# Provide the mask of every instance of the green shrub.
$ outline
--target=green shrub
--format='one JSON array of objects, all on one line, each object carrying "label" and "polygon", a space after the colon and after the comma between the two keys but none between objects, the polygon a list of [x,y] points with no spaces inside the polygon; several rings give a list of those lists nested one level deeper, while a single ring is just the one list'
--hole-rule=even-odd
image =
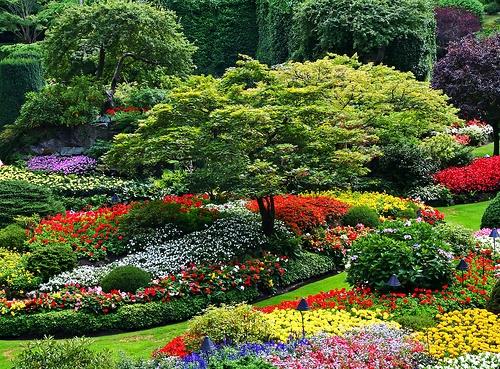
[{"label": "green shrub", "polygon": [[85,155],[98,159],[104,155],[111,147],[111,143],[110,141],[100,140],[96,140],[94,144],[85,151]]},{"label": "green shrub", "polygon": [[305,281],[315,276],[321,275],[332,272],[341,268],[342,266],[341,260],[331,256],[317,254],[304,251],[290,259],[286,266],[286,273],[282,276],[280,285],[286,286]]},{"label": "green shrub", "polygon": [[17,224],[11,224],[6,227],[0,230],[0,248],[6,249],[12,251],[20,252],[21,253],[27,250],[25,243],[28,237],[27,238],[26,230]]},{"label": "green shrub", "polygon": [[121,266],[114,269],[105,276],[104,276],[100,282],[101,286],[105,292],[109,292],[112,290],[118,290],[125,292],[135,293],[139,289],[148,286],[151,281],[151,275],[147,272],[135,266],[127,265],[129,266]]},{"label": "green shrub", "polygon": [[242,304],[236,305],[224,305],[220,307],[209,306],[201,315],[195,317],[189,321],[189,327],[186,334],[193,340],[186,343],[195,349],[199,348],[200,341],[203,337],[207,336],[215,342],[219,343],[228,340],[234,344],[261,342],[265,340],[269,335],[271,327],[264,317],[262,312],[254,310],[252,305]]},{"label": "green shrub", "polygon": [[484,15],[484,6],[480,0],[438,0],[438,7],[452,7],[467,10],[477,15],[481,20]]},{"label": "green shrub", "polygon": [[377,227],[380,223],[379,216],[377,212],[373,209],[367,206],[354,206],[349,209],[342,219],[342,223],[347,226],[352,226],[354,227],[359,224],[362,224],[367,227],[373,228]]},{"label": "green shrub", "polygon": [[91,341],[84,338],[75,338],[67,340],[55,340],[50,337],[42,340],[29,341],[24,347],[15,361],[14,369],[39,369],[43,368],[50,369],[54,368],[61,369],[94,369],[113,368],[114,364],[112,356],[107,351],[97,352],[90,348]]},{"label": "green shrub", "polygon": [[500,12],[500,2],[496,1],[493,1],[485,5],[484,10],[487,14],[492,15],[496,14],[496,13]]},{"label": "green shrub", "polygon": [[400,324],[405,328],[410,329],[414,331],[420,331],[432,327],[436,325],[435,312],[421,309],[419,309],[403,314],[393,319]]},{"label": "green shrub", "polygon": [[328,52],[351,55],[357,53],[363,61],[373,61],[391,65],[402,71],[412,71],[418,79],[424,79],[429,76],[436,53],[434,12],[432,2],[425,0],[306,0],[294,9],[294,15],[290,41],[292,57],[299,60],[313,60],[323,56]]},{"label": "green shrub", "polygon": [[23,215],[28,216],[35,214],[43,216],[60,212],[64,210],[62,204],[54,199],[50,191],[43,187],[35,185],[25,181],[11,180],[0,181],[0,226],[9,224],[15,216]]},{"label": "green shrub", "polygon": [[500,227],[500,194],[497,195],[490,203],[486,209],[482,217],[481,222],[481,228],[496,228]]},{"label": "green shrub", "polygon": [[46,282],[51,277],[62,272],[71,270],[77,266],[77,257],[69,244],[47,244],[49,245],[39,246],[32,250],[28,257],[28,267],[30,271],[39,276]]},{"label": "green shrub", "polygon": [[144,232],[150,229],[159,228],[170,223],[175,224],[182,232],[189,233],[206,228],[206,226],[212,224],[219,214],[203,208],[191,208],[181,211],[182,205],[177,203],[167,203],[161,200],[155,200],[147,202],[138,203],[122,218],[120,226],[126,234],[134,234]]},{"label": "green shrub", "polygon": [[185,36],[198,47],[193,57],[198,73],[220,75],[229,67],[234,66],[239,54],[254,56],[257,45],[258,35],[256,19],[255,1],[251,0],[160,0],[163,6],[174,11],[180,19]]},{"label": "green shrub", "polygon": [[242,358],[237,359],[229,358],[217,358],[210,361],[209,369],[275,369],[275,366],[267,362],[261,358],[251,356],[247,356]]},{"label": "green shrub", "polygon": [[450,282],[453,272],[452,262],[453,258],[449,245],[442,240],[440,235],[431,225],[424,222],[397,222],[384,222],[376,233],[372,233],[353,242],[349,255],[350,264],[347,281],[354,285],[366,285],[378,290],[387,290],[388,288],[386,284],[392,274],[397,276],[403,290],[411,290],[415,288],[422,288],[437,289]]},{"label": "green shrub", "polygon": [[441,223],[435,228],[439,235],[441,239],[451,245],[453,253],[456,255],[467,255],[470,251],[474,251],[476,246],[476,242],[469,229],[457,224],[445,223]]},{"label": "green shrub", "polygon": [[0,290],[5,290],[8,296],[11,297],[21,296],[25,293],[36,288],[40,282],[40,278],[35,277],[28,269],[27,260],[18,253],[0,249]]},{"label": "green shrub", "polygon": [[493,289],[492,290],[490,299],[487,304],[486,308],[490,311],[496,314],[500,314],[500,279],[498,279]]},{"label": "green shrub", "polygon": [[38,58],[9,58],[0,61],[0,127],[6,124],[10,124],[14,122],[18,116],[21,108],[25,100],[25,94],[30,91],[36,91],[43,87],[43,75],[41,63]]},{"label": "green shrub", "polygon": [[421,145],[429,154],[434,160],[438,162],[441,168],[446,168],[452,166],[464,166],[470,163],[473,158],[472,153],[472,149],[460,144],[449,134],[439,134],[425,139]]}]

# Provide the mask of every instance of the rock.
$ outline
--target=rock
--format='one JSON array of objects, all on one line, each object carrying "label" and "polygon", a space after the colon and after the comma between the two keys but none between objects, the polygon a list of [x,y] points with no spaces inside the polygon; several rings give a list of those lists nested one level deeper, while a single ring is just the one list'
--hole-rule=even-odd
[{"label": "rock", "polygon": [[62,156],[69,156],[80,155],[84,153],[85,149],[86,148],[80,147],[62,147],[59,151],[58,153]]}]

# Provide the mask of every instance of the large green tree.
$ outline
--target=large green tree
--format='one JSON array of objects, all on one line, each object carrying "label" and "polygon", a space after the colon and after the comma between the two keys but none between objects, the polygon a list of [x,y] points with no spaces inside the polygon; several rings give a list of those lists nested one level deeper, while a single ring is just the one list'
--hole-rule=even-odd
[{"label": "large green tree", "polygon": [[158,172],[163,169],[184,170],[188,175],[190,190],[195,191],[227,191],[254,198],[258,201],[265,232],[271,234],[274,222],[274,195],[285,192],[346,186],[368,172],[366,164],[378,153],[377,143],[386,143],[398,136],[419,137],[433,130],[439,130],[456,120],[455,110],[447,104],[444,95],[429,88],[427,83],[417,82],[411,74],[398,72],[385,66],[363,65],[356,60],[346,57],[334,57],[306,63],[289,63],[273,70],[251,59],[241,61],[220,79],[200,76],[192,78],[168,96],[168,103],[156,106],[134,134],[119,134],[105,160],[109,165],[124,173],[132,174],[142,171]]},{"label": "large green tree", "polygon": [[192,69],[192,57],[195,47],[185,38],[173,12],[159,9],[149,4],[127,1],[110,0],[105,2],[97,2],[91,5],[68,7],[53,26],[49,29],[45,42],[47,71],[50,76],[66,81],[79,74],[93,74],[98,79],[106,79],[111,85],[110,93],[113,94],[118,83],[126,76],[131,80],[139,80],[156,75],[165,74],[188,75]]}]

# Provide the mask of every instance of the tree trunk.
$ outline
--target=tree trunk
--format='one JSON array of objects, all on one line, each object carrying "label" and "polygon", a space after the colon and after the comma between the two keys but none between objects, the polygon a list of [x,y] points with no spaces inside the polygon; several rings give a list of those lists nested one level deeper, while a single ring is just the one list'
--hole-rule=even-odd
[{"label": "tree trunk", "polygon": [[99,51],[99,56],[98,63],[97,67],[96,74],[97,79],[100,79],[102,77],[104,69],[105,61],[105,51],[104,46],[101,45]]},{"label": "tree trunk", "polygon": [[497,120],[496,120],[492,122],[493,124],[493,134],[494,150],[493,155],[495,156],[500,154],[499,149],[500,151],[499,142],[499,125]]},{"label": "tree trunk", "polygon": [[270,194],[269,196],[257,197],[256,200],[258,204],[261,217],[262,221],[262,230],[266,236],[271,236],[274,230],[275,216],[275,211],[274,196]]}]

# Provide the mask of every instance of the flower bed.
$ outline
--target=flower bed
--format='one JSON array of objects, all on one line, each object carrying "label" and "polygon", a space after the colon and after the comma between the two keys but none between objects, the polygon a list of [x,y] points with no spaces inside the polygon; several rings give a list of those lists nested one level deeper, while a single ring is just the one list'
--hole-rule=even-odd
[{"label": "flower bed", "polygon": [[70,174],[84,174],[90,172],[95,169],[97,163],[95,159],[83,155],[79,155],[70,157],[64,157],[53,155],[47,156],[39,156],[31,158],[27,163],[28,169],[33,171],[54,172],[67,175]]},{"label": "flower bed", "polygon": [[494,192],[500,189],[500,172],[498,169],[500,165],[500,156],[494,156],[492,157],[475,159],[470,165],[463,167],[453,167],[442,170],[434,175],[435,180],[446,187],[455,194],[465,194],[473,192]]}]

